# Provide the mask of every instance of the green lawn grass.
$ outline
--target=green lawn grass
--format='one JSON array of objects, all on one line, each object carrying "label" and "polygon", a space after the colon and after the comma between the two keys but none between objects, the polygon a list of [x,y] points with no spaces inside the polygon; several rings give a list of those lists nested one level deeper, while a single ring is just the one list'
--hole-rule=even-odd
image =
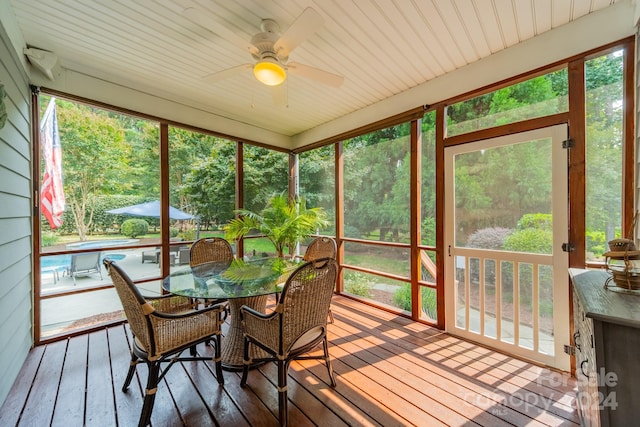
[{"label": "green lawn grass", "polygon": [[347,254],[345,256],[345,263],[356,266],[365,268],[369,268],[401,276],[407,276],[409,272],[409,259],[399,260],[380,255],[366,254],[367,253],[359,254]]}]

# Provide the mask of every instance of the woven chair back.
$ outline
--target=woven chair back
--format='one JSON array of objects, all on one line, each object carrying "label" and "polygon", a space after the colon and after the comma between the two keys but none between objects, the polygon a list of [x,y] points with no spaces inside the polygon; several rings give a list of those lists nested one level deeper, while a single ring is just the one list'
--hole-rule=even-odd
[{"label": "woven chair back", "polygon": [[138,289],[124,270],[113,261],[105,258],[104,264],[111,278],[120,299],[132,332],[133,334],[144,347],[147,351],[151,348],[148,324],[143,308],[148,312],[153,312],[153,308],[140,293]]},{"label": "woven chair back", "polygon": [[223,238],[214,237],[200,239],[194,242],[190,251],[190,266],[193,267],[207,262],[226,261],[231,262],[234,256],[231,245]]},{"label": "woven chair back", "polygon": [[336,244],[335,240],[329,237],[318,237],[312,241],[309,245],[306,250],[303,258],[305,261],[309,261],[321,258],[327,257],[335,259],[337,250]]},{"label": "woven chair back", "polygon": [[323,258],[307,263],[297,269],[289,278],[284,287],[276,310],[282,312],[282,347],[285,351],[304,333],[318,326],[326,327],[328,314],[337,276],[338,267],[336,261],[331,258]]}]

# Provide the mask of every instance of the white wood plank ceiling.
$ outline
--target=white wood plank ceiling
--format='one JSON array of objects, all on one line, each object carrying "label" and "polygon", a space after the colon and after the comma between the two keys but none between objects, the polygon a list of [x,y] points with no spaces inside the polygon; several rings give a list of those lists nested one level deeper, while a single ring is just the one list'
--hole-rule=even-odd
[{"label": "white wood plank ceiling", "polygon": [[[598,10],[613,5],[614,0],[234,0],[9,0],[27,45],[54,52],[63,68],[152,94],[284,135],[294,135],[368,106]],[[249,52],[238,45],[238,40],[248,42],[260,29],[262,18],[274,19],[284,32],[308,6],[323,17],[323,24],[291,52],[290,60],[341,75],[345,82],[337,89],[290,73],[284,85],[286,93],[285,103],[273,101],[274,89],[257,82],[249,70],[214,83],[202,77],[253,61]],[[195,7],[198,17],[190,18],[184,12],[185,7]]]}]

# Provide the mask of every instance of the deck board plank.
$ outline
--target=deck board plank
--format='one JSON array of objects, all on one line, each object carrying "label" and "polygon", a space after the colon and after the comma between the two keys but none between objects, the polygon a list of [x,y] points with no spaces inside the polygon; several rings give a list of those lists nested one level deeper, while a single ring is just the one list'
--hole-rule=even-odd
[{"label": "deck board plank", "polygon": [[[324,405],[316,398],[316,394],[322,393],[321,387],[326,391],[331,386],[317,387],[319,383],[310,382],[305,378],[301,380],[294,376],[290,375],[287,381],[289,403],[293,404],[303,412],[311,419],[321,419],[323,422],[323,426],[332,427],[343,427],[347,425],[340,417]],[[277,379],[277,366],[271,363],[260,367],[260,371],[265,377]],[[290,366],[289,371],[293,370]]]},{"label": "deck board plank", "polygon": [[29,426],[40,425],[49,425],[51,421],[53,413],[65,356],[67,341],[60,341],[47,346],[37,373],[20,421],[19,425]]},{"label": "deck board plank", "polygon": [[[223,372],[225,383],[224,387],[219,385],[214,374],[215,368],[212,363],[183,363],[179,366],[171,369],[181,369],[194,385],[200,393],[205,403],[210,410],[217,423],[222,426],[230,425],[239,427],[250,426],[249,422],[245,418],[241,410],[234,400],[230,389],[236,389],[231,385],[235,381],[239,388],[239,382],[236,375]],[[204,355],[212,355],[212,352],[208,346],[200,345],[198,349],[199,354]]]},{"label": "deck board plank", "polygon": [[[378,344],[393,354],[405,358],[414,354],[418,357],[410,360],[412,365],[421,365],[430,361],[435,363],[425,366],[430,370],[435,370],[440,375],[432,377],[441,381],[451,377],[470,390],[459,395],[484,405],[485,410],[499,413],[507,422],[519,425],[528,422],[536,423],[531,418],[544,418],[548,416],[543,411],[532,409],[532,413],[523,417],[519,415],[522,409],[531,409],[520,400],[492,385],[498,384],[513,391],[518,390],[524,395],[532,397],[542,406],[541,396],[517,389],[509,382],[526,366],[527,370],[537,368],[530,364],[519,361],[514,364],[519,368],[509,370],[511,376],[506,382],[487,376],[483,377],[480,370],[467,367],[464,362],[455,358],[474,353],[475,348],[485,349],[476,345],[442,333],[432,334],[428,330],[429,338],[417,341],[415,336],[406,332],[404,328],[396,326],[389,328],[389,323],[409,324],[421,330],[425,325],[415,323],[389,313],[370,318],[371,307],[360,307],[354,312],[350,305],[358,304],[343,298],[340,304],[334,304],[334,316],[341,317],[340,325],[349,329],[352,334],[360,330],[365,337],[377,336]],[[565,407],[558,413],[569,419],[569,424],[577,424],[577,415],[573,407]],[[566,397],[560,389],[553,395],[555,399],[572,400],[573,391]],[[493,370],[505,365],[503,358],[498,357],[492,366]],[[552,425],[560,422],[553,417],[546,421]],[[511,403],[516,408],[508,408],[501,403]],[[457,375],[462,368],[466,371],[466,375]],[[568,383],[575,387],[575,381],[569,379]],[[380,316],[387,321],[382,323]],[[347,311],[341,312],[344,307]],[[444,389],[449,389],[443,384]],[[491,403],[495,398],[495,404]]]},{"label": "deck board plank", "polygon": [[88,336],[83,336],[68,341],[61,380],[59,386],[58,398],[56,402],[56,407],[53,415],[52,426],[56,426],[64,427],[68,426],[68,418],[74,419],[83,420],[84,416],[87,363]]},{"label": "deck board plank", "polygon": [[[181,418],[186,425],[199,426],[211,423],[211,414],[208,408],[191,381],[188,380],[188,377],[179,363],[170,368],[165,377],[167,387],[173,396]],[[159,389],[158,394],[164,391]]]},{"label": "deck board plank", "polygon": [[[248,375],[247,384],[244,390],[249,389],[253,391],[263,404],[267,408],[273,413],[274,417],[278,417],[278,396],[276,387],[277,375],[266,377],[260,368],[250,370]],[[311,426],[315,425],[304,413],[300,411],[298,407],[291,402],[291,396],[289,396],[289,423],[294,426],[306,427]]]},{"label": "deck board plank", "polygon": [[[335,297],[332,306],[335,322],[329,326],[329,347],[338,386],[331,389],[326,367],[322,362],[313,360],[293,362],[289,369],[289,417],[291,425],[302,426],[433,426],[442,425],[463,426],[543,425],[576,427],[579,421],[574,407],[575,379],[447,334],[423,324],[341,297]],[[0,425],[47,425],[53,417],[52,425],[130,425],[136,425],[140,414],[147,373],[146,365],[139,365],[127,394],[120,391],[129,365],[131,334],[127,324],[84,335],[33,349],[0,412]],[[251,371],[247,387],[240,388],[240,373],[224,371],[225,386],[219,386],[215,377],[213,363],[183,362],[175,365],[159,385],[152,417],[152,426],[197,426],[201,425],[271,427],[277,425],[276,365],[269,363]],[[47,402],[35,411],[36,396],[43,392]],[[199,344],[198,353],[212,355],[212,347]],[[54,407],[48,403],[57,394]],[[534,399],[525,406],[524,398]]]},{"label": "deck board plank", "polygon": [[[503,426],[512,425],[471,404],[463,406],[460,405],[460,396],[468,395],[468,390],[458,390],[461,394],[450,393],[451,388],[456,389],[454,384],[443,379],[444,386],[438,386],[437,381],[429,381],[430,376],[428,371],[418,371],[416,364],[402,364],[402,358],[397,358],[394,353],[389,352],[379,349],[377,345],[370,342],[364,343],[360,342],[356,343],[352,341],[342,344],[340,337],[331,341],[348,352],[356,355],[368,366],[377,368],[381,373],[374,372],[371,376],[379,381],[385,379],[384,373],[388,373],[389,379],[388,384],[402,384],[409,389],[404,393],[398,386],[389,389],[397,394],[405,395],[407,400],[411,401],[416,405],[423,405],[429,408],[430,412],[448,424],[460,424],[473,415],[473,421],[482,425]],[[422,372],[424,376],[415,374]]]},{"label": "deck board plank", "polygon": [[[131,361],[130,351],[129,336],[124,325],[107,329],[108,334],[115,403],[117,410],[118,425],[126,425],[139,417],[142,405],[142,393],[140,385],[136,377],[134,377],[127,393],[121,391]],[[139,370],[146,370],[145,366],[140,366]]]},{"label": "deck board plank", "polygon": [[422,425],[437,426],[446,424],[427,412],[406,401],[404,396],[397,395],[376,381],[372,381],[368,376],[363,373],[360,369],[365,367],[364,363],[351,355],[334,347],[335,353],[333,357],[332,363],[337,374],[336,382],[339,386],[355,388],[368,399],[368,406],[376,406],[388,414],[393,420],[392,424],[384,424],[387,425],[408,425],[412,422],[419,420],[425,424]]},{"label": "deck board plank", "polygon": [[[240,410],[249,425],[257,427],[264,427],[277,425],[277,416],[269,407],[265,406],[263,402],[258,395],[256,395],[251,387],[241,388],[240,383],[241,375],[237,372],[232,372],[224,371],[225,383],[224,388]],[[277,409],[277,400],[275,406]]]},{"label": "deck board plank", "polygon": [[88,344],[88,358],[86,391],[85,426],[95,426],[99,427],[111,424],[116,425],[116,415],[114,401],[114,389],[108,346],[107,329],[90,333]]},{"label": "deck board plank", "polygon": [[336,414],[342,421],[348,425],[355,425],[363,427],[369,427],[381,425],[365,411],[357,405],[349,405],[344,403],[343,390],[336,388],[334,389],[330,387],[328,373],[324,364],[314,361],[300,361],[291,363],[289,371],[290,377],[295,379],[298,383],[313,391],[314,396],[317,400]]},{"label": "deck board plank", "polygon": [[[437,367],[426,364],[419,360],[408,357],[398,357],[397,350],[376,342],[370,342],[366,344],[359,343],[360,347],[354,348],[353,352],[358,354],[371,364],[375,364],[386,371],[393,373],[396,381],[402,381],[408,383],[417,391],[428,394],[425,398],[429,399],[429,395],[433,395],[439,402],[454,410],[463,410],[466,417],[473,416],[476,421],[483,425],[500,425],[505,424],[510,425],[518,421],[526,421],[526,418],[510,418],[510,421],[503,421],[487,412],[487,405],[482,406],[474,405],[474,399],[470,401],[466,399],[482,395],[482,389],[476,387],[472,384],[462,384],[451,379],[452,373],[443,370],[437,371]],[[341,337],[332,341],[340,346]],[[370,357],[364,352],[365,348],[371,355]]]},{"label": "deck board plank", "polygon": [[5,426],[17,425],[23,410],[33,383],[34,383],[40,365],[45,352],[45,346],[40,346],[31,350],[26,359],[3,404],[0,411],[0,425]]}]

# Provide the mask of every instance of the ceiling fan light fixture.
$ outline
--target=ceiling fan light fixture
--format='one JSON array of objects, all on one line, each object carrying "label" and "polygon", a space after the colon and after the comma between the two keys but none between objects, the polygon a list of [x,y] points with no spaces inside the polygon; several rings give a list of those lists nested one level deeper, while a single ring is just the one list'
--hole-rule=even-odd
[{"label": "ceiling fan light fixture", "polygon": [[278,61],[270,57],[265,57],[254,65],[253,72],[257,80],[266,85],[271,86],[277,86],[284,82],[286,78],[286,71],[278,62]]}]

